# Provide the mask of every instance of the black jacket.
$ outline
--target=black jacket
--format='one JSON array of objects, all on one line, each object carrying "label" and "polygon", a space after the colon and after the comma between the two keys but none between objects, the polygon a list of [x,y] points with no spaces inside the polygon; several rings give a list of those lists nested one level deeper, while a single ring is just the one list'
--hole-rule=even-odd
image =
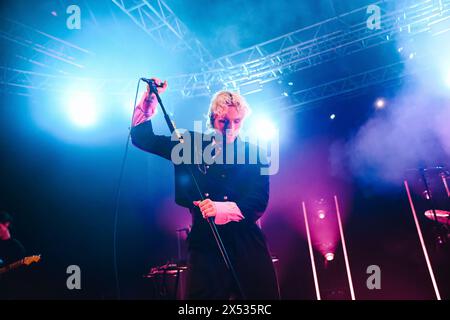
[{"label": "black jacket", "polygon": [[[258,154],[258,150],[256,146],[243,141],[238,138],[234,143],[235,153],[235,160],[245,151],[246,164],[223,164],[217,163],[209,164],[202,162],[194,165],[194,153],[202,154],[207,146],[211,144],[211,139],[205,134],[189,132],[192,139],[194,134],[199,134],[208,141],[201,142],[202,150],[192,144],[190,160],[192,164],[174,164],[175,172],[175,199],[176,203],[189,209],[193,216],[193,224],[190,239],[190,245],[205,243],[214,243],[210,237],[207,223],[203,218],[198,208],[193,205],[193,201],[201,200],[198,189],[203,193],[203,197],[216,201],[231,201],[236,203],[245,218],[240,223],[233,222],[218,226],[219,231],[223,237],[225,242],[233,242],[233,234],[240,230],[246,232],[253,230],[258,233],[257,237],[263,240],[258,228],[255,223],[262,215],[267,206],[269,198],[269,176],[261,174],[262,165],[260,160],[258,164],[248,164],[249,153]],[[143,150],[160,156],[170,161],[173,148],[180,143],[169,136],[155,135],[153,130],[151,121],[147,121],[131,129],[132,142],[137,147]],[[198,186],[193,181],[192,176],[195,176]],[[184,134],[185,142],[189,142]]]}]

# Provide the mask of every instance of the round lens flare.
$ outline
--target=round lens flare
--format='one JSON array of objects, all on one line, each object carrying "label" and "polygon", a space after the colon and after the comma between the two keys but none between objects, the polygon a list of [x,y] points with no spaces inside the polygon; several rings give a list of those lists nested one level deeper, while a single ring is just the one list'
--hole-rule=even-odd
[{"label": "round lens flare", "polygon": [[68,102],[68,106],[67,113],[68,111],[68,116],[71,122],[80,127],[89,127],[94,125],[97,121],[99,115],[99,111],[94,97],[87,93],[75,93],[70,96]]},{"label": "round lens flare", "polygon": [[328,261],[332,261],[334,258],[334,254],[330,252],[325,254],[325,259]]}]

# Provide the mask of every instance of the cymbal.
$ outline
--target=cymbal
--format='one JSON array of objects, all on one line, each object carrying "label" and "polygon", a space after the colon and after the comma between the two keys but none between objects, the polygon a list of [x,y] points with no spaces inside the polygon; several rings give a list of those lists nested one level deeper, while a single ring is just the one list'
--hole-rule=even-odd
[{"label": "cymbal", "polygon": [[450,213],[449,211],[441,210],[432,210],[426,210],[424,214],[426,217],[432,220],[435,220],[435,218],[434,211],[436,214],[436,219],[439,223],[445,224],[449,224],[450,226]]},{"label": "cymbal", "polygon": [[180,272],[187,270],[187,266],[174,263],[168,263],[164,265],[151,268],[150,272],[146,275],[143,276],[146,278],[151,278],[160,275],[176,275]]}]

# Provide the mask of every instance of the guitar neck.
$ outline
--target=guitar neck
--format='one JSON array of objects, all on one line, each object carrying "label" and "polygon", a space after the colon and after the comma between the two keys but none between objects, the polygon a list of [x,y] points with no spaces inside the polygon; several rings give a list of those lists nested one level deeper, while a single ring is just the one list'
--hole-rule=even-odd
[{"label": "guitar neck", "polygon": [[24,263],[24,259],[17,261],[4,267],[0,268],[0,274],[4,273],[13,269],[15,269],[23,265]]}]

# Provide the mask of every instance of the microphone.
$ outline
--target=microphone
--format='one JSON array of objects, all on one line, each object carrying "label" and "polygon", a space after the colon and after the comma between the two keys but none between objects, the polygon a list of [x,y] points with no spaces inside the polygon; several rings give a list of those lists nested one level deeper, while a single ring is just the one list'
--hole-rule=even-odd
[{"label": "microphone", "polygon": [[150,85],[154,84],[157,87],[163,87],[164,85],[163,83],[157,84],[156,84],[155,80],[151,79],[144,78],[140,78],[141,81],[145,82]]}]

